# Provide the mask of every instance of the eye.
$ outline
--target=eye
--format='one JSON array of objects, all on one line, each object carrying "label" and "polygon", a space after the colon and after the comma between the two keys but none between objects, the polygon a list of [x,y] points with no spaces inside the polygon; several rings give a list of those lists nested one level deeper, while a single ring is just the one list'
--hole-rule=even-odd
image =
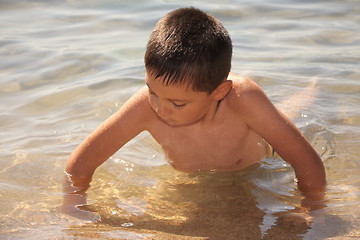
[{"label": "eye", "polygon": [[156,97],[156,95],[149,87],[148,91],[149,89],[149,94],[151,95],[155,95]]},{"label": "eye", "polygon": [[185,104],[177,104],[174,102],[172,102],[176,109],[177,107],[179,109],[185,106],[187,104],[183,103]]}]

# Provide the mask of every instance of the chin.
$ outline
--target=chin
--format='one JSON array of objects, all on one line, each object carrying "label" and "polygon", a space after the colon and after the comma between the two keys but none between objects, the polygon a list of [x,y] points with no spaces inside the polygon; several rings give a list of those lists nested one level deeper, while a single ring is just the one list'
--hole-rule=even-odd
[{"label": "chin", "polygon": [[165,121],[163,122],[167,122],[165,123],[172,127],[183,127],[191,125],[196,123],[199,121],[187,122],[179,122],[174,120],[168,121],[163,120]]},{"label": "chin", "polygon": [[173,119],[166,119],[159,117],[163,122],[172,127],[178,127],[191,125],[196,123],[202,119],[197,120],[180,121]]},{"label": "chin", "polygon": [[167,123],[166,124],[172,127],[176,127],[186,125],[173,120],[168,120],[170,121],[163,120]]},{"label": "chin", "polygon": [[179,127],[181,126],[188,125],[188,124],[180,122],[175,120],[169,119],[163,119],[161,118],[162,121],[168,125],[172,127]]}]

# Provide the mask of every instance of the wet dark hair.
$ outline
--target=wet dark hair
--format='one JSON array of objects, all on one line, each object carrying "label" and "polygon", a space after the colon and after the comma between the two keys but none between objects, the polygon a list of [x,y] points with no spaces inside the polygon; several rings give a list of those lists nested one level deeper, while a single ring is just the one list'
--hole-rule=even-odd
[{"label": "wet dark hair", "polygon": [[178,85],[185,84],[193,90],[198,92],[203,91],[211,93],[220,85],[230,72],[232,52],[232,44],[230,36],[219,20],[198,9],[192,8],[180,8],[169,13],[159,20],[150,36],[145,55],[145,65],[147,72],[156,78],[163,77],[165,85]]}]

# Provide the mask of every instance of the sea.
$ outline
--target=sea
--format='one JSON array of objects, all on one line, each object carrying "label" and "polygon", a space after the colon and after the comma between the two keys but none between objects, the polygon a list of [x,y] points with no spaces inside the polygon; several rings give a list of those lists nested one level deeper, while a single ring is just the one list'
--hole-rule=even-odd
[{"label": "sea", "polygon": [[[0,239],[212,239],[360,239],[360,0],[354,0],[118,0],[0,0]],[[259,84],[275,105],[279,106],[315,82],[316,94],[312,98],[311,104],[301,105],[293,109],[297,114],[293,121],[322,158],[327,173],[326,207],[310,211],[302,206],[303,196],[296,186],[295,177],[292,167],[280,158],[266,158],[259,164],[239,172],[223,173],[214,171],[191,173],[183,173],[173,169],[168,162],[161,148],[147,131],[142,133],[128,143],[96,170],[87,193],[87,205],[79,207],[89,218],[81,219],[62,213],[64,169],[69,155],[96,127],[113,114],[139,89],[145,85],[144,53],[149,36],[157,21],[167,13],[175,9],[190,6],[196,7],[218,18],[229,32],[233,42],[232,72],[249,78]]]}]

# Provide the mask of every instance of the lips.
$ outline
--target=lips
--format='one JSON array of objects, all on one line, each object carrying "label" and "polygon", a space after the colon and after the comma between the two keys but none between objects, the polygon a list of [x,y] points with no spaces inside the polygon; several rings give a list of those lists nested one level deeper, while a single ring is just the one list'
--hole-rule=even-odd
[{"label": "lips", "polygon": [[165,122],[167,124],[172,126],[172,125],[176,124],[176,121],[172,119],[169,119],[163,118],[157,114],[158,118],[162,120],[161,121]]},{"label": "lips", "polygon": [[167,119],[159,118],[168,125],[174,127],[179,126],[183,125],[181,124],[177,121],[173,119]]},{"label": "lips", "polygon": [[171,126],[175,126],[179,125],[177,121],[173,120],[169,119],[171,120],[162,120],[165,122],[169,125]]}]

